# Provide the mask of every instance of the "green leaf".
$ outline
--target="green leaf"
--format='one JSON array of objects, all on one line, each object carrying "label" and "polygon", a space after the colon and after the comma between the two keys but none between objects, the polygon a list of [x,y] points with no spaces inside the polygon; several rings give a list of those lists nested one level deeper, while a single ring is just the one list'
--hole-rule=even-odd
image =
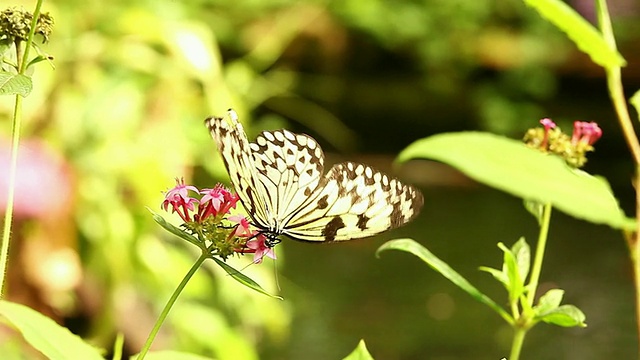
[{"label": "green leaf", "polygon": [[0,300],[0,316],[4,317],[12,325],[20,332],[28,343],[49,359],[56,360],[79,359],[94,360],[105,360],[99,350],[86,343],[79,337],[56,323],[51,319],[30,308],[23,305],[2,300]]},{"label": "green leaf", "polygon": [[525,3],[539,12],[539,14],[566,34],[577,46],[582,51],[589,55],[593,62],[603,67],[608,68],[622,66],[626,66],[626,61],[619,52],[608,45],[600,32],[579,14],[563,1],[557,0],[524,0]]},{"label": "green leaf", "polygon": [[343,359],[344,360],[372,360],[374,359],[370,354],[367,349],[364,340],[360,340],[357,347],[354,349],[355,350]]},{"label": "green leaf", "polygon": [[[199,355],[188,353],[176,351],[153,351],[155,352],[150,352],[145,356],[145,360],[212,360],[212,358],[206,357]],[[131,360],[134,360],[138,358],[138,354],[130,357]]]},{"label": "green leaf", "polygon": [[586,327],[586,324],[584,323],[585,317],[584,313],[576,307],[572,305],[562,305],[551,311],[539,317],[540,320],[550,324],[552,324],[564,327]]},{"label": "green leaf", "polygon": [[525,199],[523,201],[526,210],[535,217],[538,222],[539,226],[540,225],[542,224],[542,217],[544,208],[544,204],[538,202]]},{"label": "green leaf", "polygon": [[509,299],[511,303],[516,300],[524,293],[524,282],[520,275],[516,258],[514,254],[503,244],[499,242],[498,247],[504,252],[503,261],[503,271],[508,279],[508,283],[507,288],[509,295]]},{"label": "green leaf", "polygon": [[560,306],[562,299],[564,295],[564,290],[558,289],[552,289],[540,297],[538,304],[533,308],[536,313],[536,317],[540,318],[545,315],[548,314],[556,309]]},{"label": "green leaf", "polygon": [[282,300],[282,297],[275,295],[269,293],[253,280],[242,273],[216,257],[211,258],[221,267],[233,278],[240,283],[258,292],[268,296],[274,298]]},{"label": "green leaf", "polygon": [[34,65],[38,63],[43,61],[47,61],[49,64],[53,66],[52,60],[53,58],[49,56],[43,55],[39,55],[35,57],[27,64],[27,68],[29,68]]},{"label": "green leaf", "polygon": [[511,316],[491,299],[482,293],[472,285],[464,278],[447,264],[438,258],[427,249],[413,240],[409,239],[399,239],[386,242],[377,250],[376,254],[378,257],[381,252],[389,250],[398,250],[408,252],[416,256],[425,262],[433,269],[441,274],[470,295],[478,301],[488,306],[495,311],[508,322],[512,325],[513,321]]},{"label": "green leaf", "polygon": [[509,279],[505,272],[500,270],[488,267],[480,266],[479,270],[490,273],[497,280],[504,285],[507,290],[509,289]]},{"label": "green leaf", "polygon": [[200,247],[200,242],[197,238],[190,234],[186,232],[182,229],[173,225],[165,220],[163,217],[156,213],[154,211],[147,207],[147,210],[152,214],[154,221],[166,230],[175,235],[199,247]]},{"label": "green leaf", "polygon": [[475,180],[522,198],[543,203],[550,203],[560,210],[575,217],[595,223],[606,224],[614,228],[635,229],[635,221],[625,217],[606,180],[569,167],[561,158],[543,153],[534,149],[529,148],[519,141],[487,133],[477,132],[462,132],[441,134],[416,141],[404,150],[398,157],[398,162],[416,158],[426,158],[436,160],[451,165]]},{"label": "green leaf", "polygon": [[20,74],[15,74],[8,72],[1,71],[0,74],[0,95],[15,95],[17,94],[25,97],[29,95],[32,89],[32,81],[30,77]]},{"label": "green leaf", "polygon": [[514,256],[516,261],[517,269],[520,277],[523,281],[527,278],[528,274],[530,268],[531,256],[530,248],[526,241],[524,237],[521,237],[512,247],[510,250]]},{"label": "green leaf", "polygon": [[636,91],[636,92],[630,99],[631,104],[635,107],[636,111],[636,112],[639,116],[639,121],[640,119],[640,91]]}]

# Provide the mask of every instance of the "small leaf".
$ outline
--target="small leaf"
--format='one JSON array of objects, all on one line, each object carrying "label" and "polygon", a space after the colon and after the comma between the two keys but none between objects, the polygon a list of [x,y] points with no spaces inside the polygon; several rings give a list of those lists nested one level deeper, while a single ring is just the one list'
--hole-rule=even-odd
[{"label": "small leaf", "polygon": [[404,161],[415,158],[426,158],[436,160],[451,165],[473,179],[521,198],[551,204],[560,210],[575,217],[596,223],[603,223],[618,229],[635,229],[635,221],[625,217],[607,182],[603,179],[571,168],[560,157],[545,154],[539,151],[529,148],[519,141],[487,133],[477,132],[462,132],[435,135],[415,142],[405,149],[398,157],[398,161]]},{"label": "small leaf", "polygon": [[537,317],[539,318],[553,311],[559,307],[561,303],[562,299],[564,295],[564,290],[558,289],[552,289],[540,297],[538,304],[534,308]]},{"label": "small leaf", "polygon": [[53,68],[54,66],[52,61],[53,59],[53,57],[44,55],[39,55],[35,57],[27,64],[27,68],[29,68],[34,65],[38,63],[43,61],[47,61]]},{"label": "small leaf", "polygon": [[364,340],[360,340],[357,347],[354,349],[355,350],[343,359],[344,360],[372,360],[374,359],[370,354],[367,349]]},{"label": "small leaf", "polygon": [[524,2],[538,11],[546,19],[562,31],[577,45],[580,50],[589,55],[593,62],[603,67],[608,68],[622,66],[626,66],[626,61],[616,49],[612,49],[606,42],[601,33],[592,25],[568,5],[562,1],[558,0],[525,0]]},{"label": "small leaf", "polygon": [[639,115],[639,121],[640,119],[640,90],[636,92],[630,99],[631,104],[635,107],[637,115],[638,113]]},{"label": "small leaf", "polygon": [[0,315],[3,317],[21,333],[26,341],[49,359],[56,360],[79,359],[94,360],[105,360],[99,350],[86,343],[79,337],[56,323],[51,319],[32,309],[23,305],[2,300],[0,300]]},{"label": "small leaf", "polygon": [[270,294],[265,290],[258,284],[253,280],[229,265],[223,261],[215,257],[211,258],[221,267],[233,278],[240,283],[258,292],[268,296],[274,298],[282,300],[282,297]]},{"label": "small leaf", "polygon": [[2,60],[4,59],[2,59],[7,51],[10,50],[13,45],[13,43],[9,37],[2,39],[0,39],[0,63]]},{"label": "small leaf", "polygon": [[408,252],[416,256],[425,262],[433,269],[462,289],[478,301],[488,306],[495,311],[504,319],[511,324],[514,322],[511,316],[491,299],[477,289],[458,273],[447,264],[438,258],[427,249],[413,240],[409,239],[396,239],[388,242],[379,247],[376,253],[377,257],[382,251],[393,250],[398,250]]},{"label": "small leaf", "polygon": [[15,74],[2,71],[4,72],[0,72],[0,95],[15,95],[17,94],[25,97],[29,95],[32,89],[32,81],[30,77],[20,74]]},{"label": "small leaf", "polygon": [[490,273],[493,277],[503,284],[508,291],[509,288],[509,280],[507,275],[503,271],[488,267],[480,266],[479,270]]},{"label": "small leaf", "polygon": [[499,242],[498,247],[504,252],[503,261],[503,271],[508,279],[508,283],[507,288],[509,295],[509,299],[511,303],[516,300],[524,293],[524,282],[519,273],[518,266],[515,255],[503,244]]},{"label": "small leaf", "polygon": [[539,225],[542,223],[542,218],[544,207],[544,205],[536,201],[535,201],[524,199],[523,201],[526,210],[535,217]]},{"label": "small leaf", "polygon": [[156,213],[154,211],[147,207],[147,210],[152,214],[154,221],[166,230],[175,235],[199,247],[200,247],[200,242],[197,238],[190,234],[166,221],[163,217]]},{"label": "small leaf", "polygon": [[530,248],[526,241],[524,237],[522,237],[512,246],[511,251],[514,256],[515,257],[519,275],[523,282],[527,278],[530,267],[531,257]]},{"label": "small leaf", "polygon": [[547,323],[556,325],[564,327],[586,327],[586,324],[584,323],[585,317],[584,313],[576,307],[572,305],[562,305],[542,316],[538,319]]},{"label": "small leaf", "polygon": [[[212,358],[206,357],[200,355],[183,352],[167,350],[165,351],[158,351],[150,352],[145,356],[145,360],[213,360]],[[129,358],[132,360],[134,360],[138,358],[137,354]]]}]

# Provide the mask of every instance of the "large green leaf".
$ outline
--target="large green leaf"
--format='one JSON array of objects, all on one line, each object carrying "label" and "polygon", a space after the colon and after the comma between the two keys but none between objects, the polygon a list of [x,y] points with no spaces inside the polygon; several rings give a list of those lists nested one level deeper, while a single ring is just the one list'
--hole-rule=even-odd
[{"label": "large green leaf", "polygon": [[569,167],[561,158],[529,148],[519,141],[487,133],[477,132],[461,132],[441,134],[416,141],[404,150],[398,157],[399,162],[417,158],[433,159],[453,166],[475,180],[522,198],[543,203],[549,202],[561,211],[581,219],[596,223],[607,224],[615,228],[635,229],[634,220],[625,217],[606,180]]},{"label": "large green leaf", "polygon": [[32,309],[23,305],[2,300],[0,300],[0,316],[4,317],[12,325],[20,332],[28,343],[43,354],[49,359],[56,360],[80,359],[93,360],[104,360],[99,350],[86,343],[79,337],[56,323],[51,319]]},{"label": "large green leaf", "polygon": [[32,82],[31,78],[25,75],[19,74],[15,74],[7,72],[0,72],[0,95],[13,95],[18,94],[24,97],[28,96],[32,89]]},{"label": "large green leaf", "polygon": [[545,18],[565,33],[578,47],[581,50],[590,56],[593,61],[602,67],[609,68],[617,66],[625,66],[626,62],[620,53],[608,45],[600,32],[579,14],[563,1],[557,0],[524,0],[525,3],[535,9]]},{"label": "large green leaf", "polygon": [[381,252],[389,250],[398,250],[407,252],[416,256],[422,260],[433,269],[438,272],[446,278],[466,292],[478,301],[490,307],[508,322],[513,323],[512,317],[501,307],[490,298],[481,292],[471,284],[463,277],[443,261],[438,258],[425,247],[411,239],[395,239],[387,242],[377,249],[376,255],[378,256]]}]

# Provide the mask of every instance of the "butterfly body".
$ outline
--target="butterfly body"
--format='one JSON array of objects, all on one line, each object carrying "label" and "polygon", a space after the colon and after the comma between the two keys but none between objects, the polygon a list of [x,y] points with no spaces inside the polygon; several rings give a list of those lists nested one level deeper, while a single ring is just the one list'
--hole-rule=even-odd
[{"label": "butterfly body", "polygon": [[324,175],[324,155],[318,143],[310,136],[303,134],[296,134],[286,130],[264,131],[253,142],[249,142],[235,112],[229,110],[229,123],[225,118],[213,117],[207,119],[206,124],[218,146],[233,185],[255,226],[275,244],[281,234],[295,240],[329,242],[368,237],[389,229],[398,227],[415,218],[423,204],[422,194],[416,189],[365,165],[349,162],[337,164]]}]

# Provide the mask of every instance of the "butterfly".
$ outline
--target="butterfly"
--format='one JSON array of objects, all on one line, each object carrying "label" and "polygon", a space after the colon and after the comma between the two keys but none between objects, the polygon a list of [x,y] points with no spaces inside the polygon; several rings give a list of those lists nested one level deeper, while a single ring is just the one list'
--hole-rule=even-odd
[{"label": "butterfly", "polygon": [[269,247],[280,242],[279,236],[284,235],[294,240],[320,242],[341,241],[368,237],[405,224],[415,218],[423,205],[423,196],[418,190],[368,166],[352,162],[345,162],[335,165],[324,175],[324,154],[316,140],[305,134],[298,134],[285,130],[265,131],[258,135],[255,141],[250,143],[235,111],[229,109],[228,120],[222,117],[206,118],[205,123],[217,145],[233,185],[254,226],[269,239]]}]

